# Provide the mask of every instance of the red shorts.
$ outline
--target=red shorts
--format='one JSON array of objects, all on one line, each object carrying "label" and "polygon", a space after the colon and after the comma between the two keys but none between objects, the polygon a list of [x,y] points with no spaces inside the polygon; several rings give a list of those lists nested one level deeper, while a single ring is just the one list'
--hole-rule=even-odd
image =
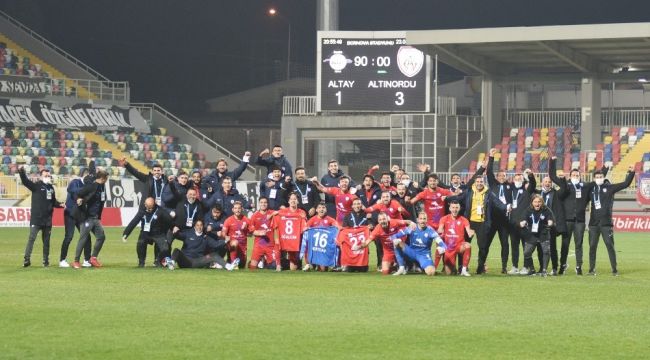
[{"label": "red shorts", "polygon": [[263,244],[255,243],[252,251],[251,260],[259,262],[265,257],[266,259],[266,263],[270,263],[275,261],[275,247],[273,243],[267,244]]}]

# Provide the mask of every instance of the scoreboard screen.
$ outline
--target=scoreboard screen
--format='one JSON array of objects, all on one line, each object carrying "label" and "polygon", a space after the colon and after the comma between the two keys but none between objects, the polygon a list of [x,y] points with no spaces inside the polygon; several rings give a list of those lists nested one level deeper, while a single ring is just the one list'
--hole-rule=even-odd
[{"label": "scoreboard screen", "polygon": [[318,48],[317,111],[359,112],[429,112],[431,62],[429,57],[419,50],[406,44],[403,32],[318,32]]}]

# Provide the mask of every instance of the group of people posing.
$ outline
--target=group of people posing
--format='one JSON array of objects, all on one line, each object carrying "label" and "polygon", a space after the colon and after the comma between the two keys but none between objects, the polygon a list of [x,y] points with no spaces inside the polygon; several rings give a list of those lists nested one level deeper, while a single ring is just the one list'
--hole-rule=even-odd
[{"label": "group of people posing", "polygon": [[[254,163],[267,169],[267,176],[261,181],[256,210],[236,189],[235,184],[250,162],[251,154],[247,151],[238,167],[230,172],[226,160],[219,160],[214,171],[203,177],[200,171],[165,177],[161,165],[155,164],[148,173],[142,173],[122,158],[127,171],[144,184],[141,204],[136,215],[124,230],[122,238],[125,243],[135,228],[140,229],[136,246],[138,266],[145,267],[148,245],[154,246],[154,265],[169,268],[260,269],[364,272],[369,270],[368,247],[374,242],[378,272],[397,275],[418,271],[433,276],[441,261],[443,273],[470,276],[471,241],[476,238],[479,256],[474,271],[478,275],[488,272],[487,259],[493,237],[498,236],[501,246],[501,274],[546,275],[551,262],[550,275],[566,274],[570,242],[574,240],[577,274],[582,275],[584,233],[586,229],[586,210],[589,205],[589,274],[595,275],[597,246],[601,235],[607,248],[612,274],[618,275],[612,220],[612,210],[615,193],[629,186],[635,175],[631,168],[624,182],[613,184],[606,180],[607,168],[595,171],[591,182],[584,181],[576,168],[564,177],[557,176],[555,156],[550,159],[548,176],[543,177],[539,189],[534,174],[528,170],[516,174],[508,181],[506,172],[494,170],[494,149],[490,150],[489,158],[466,183],[454,174],[446,185],[422,163],[418,168],[424,174],[421,182],[412,181],[408,173],[396,166],[374,178],[379,166],[372,167],[358,185],[340,170],[336,159],[328,162],[328,172],[320,179],[307,177],[304,167],[293,168],[282,152],[281,146],[260,152]],[[101,218],[105,200],[106,171],[95,169],[92,165],[69,184],[66,203],[57,202],[49,171],[42,170],[38,181],[32,182],[21,168],[20,175],[24,185],[33,192],[29,237],[25,251],[24,266],[30,266],[33,245],[38,232],[43,232],[43,266],[49,266],[49,248],[53,207],[64,207],[65,231],[59,262],[60,267],[102,267],[98,257],[105,239]],[[65,258],[76,227],[81,234],[71,266]],[[247,255],[249,236],[254,238],[250,260]],[[174,240],[182,241],[182,247],[171,250]],[[538,259],[537,269],[532,259],[536,250]],[[95,246],[91,247],[90,234],[95,235]],[[559,258],[557,247],[558,237],[561,243]]]}]

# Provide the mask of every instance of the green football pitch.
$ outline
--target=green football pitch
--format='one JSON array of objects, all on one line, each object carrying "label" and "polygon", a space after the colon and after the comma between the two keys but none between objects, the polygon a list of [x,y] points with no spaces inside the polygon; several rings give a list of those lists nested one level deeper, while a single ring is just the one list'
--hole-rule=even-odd
[{"label": "green football pitch", "polygon": [[[101,269],[59,269],[57,263],[63,229],[54,229],[51,252],[52,268],[41,268],[41,245],[37,239],[30,268],[22,269],[22,254],[27,236],[27,229],[1,229],[0,234],[0,359],[54,358],[81,359],[287,358],[458,359],[609,358],[645,358],[650,356],[650,234],[616,234],[620,277],[611,277],[604,243],[599,244],[598,276],[576,276],[573,271],[562,277],[523,277],[494,274],[500,263],[498,241],[493,244],[488,262],[491,272],[484,276],[460,277],[411,275],[405,276],[382,276],[374,271],[364,274],[255,271],[180,270],[172,271],[155,268],[136,269],[135,233],[125,245],[120,240],[121,229],[108,229],[106,242],[99,259],[105,264]],[[570,267],[575,265],[575,258],[570,256]],[[471,266],[476,264],[474,248]]]}]

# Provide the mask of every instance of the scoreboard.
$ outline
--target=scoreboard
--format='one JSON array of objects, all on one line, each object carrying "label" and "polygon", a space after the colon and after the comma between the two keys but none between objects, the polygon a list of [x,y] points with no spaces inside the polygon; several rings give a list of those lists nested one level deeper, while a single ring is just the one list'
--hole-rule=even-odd
[{"label": "scoreboard", "polygon": [[327,31],[318,33],[317,62],[317,111],[344,112],[430,112],[430,93],[431,59],[421,51],[406,44],[404,32],[365,32]]}]

